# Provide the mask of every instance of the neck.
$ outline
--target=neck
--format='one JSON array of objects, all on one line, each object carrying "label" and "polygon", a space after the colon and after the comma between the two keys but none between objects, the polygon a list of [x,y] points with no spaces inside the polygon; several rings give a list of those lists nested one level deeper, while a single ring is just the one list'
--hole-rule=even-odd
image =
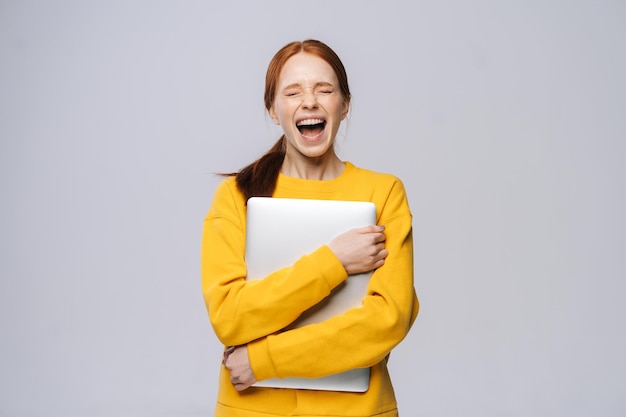
[{"label": "neck", "polygon": [[315,158],[306,157],[302,158],[292,157],[287,152],[281,170],[281,174],[291,177],[310,180],[329,180],[337,178],[343,171],[346,165],[332,152],[323,156]]}]

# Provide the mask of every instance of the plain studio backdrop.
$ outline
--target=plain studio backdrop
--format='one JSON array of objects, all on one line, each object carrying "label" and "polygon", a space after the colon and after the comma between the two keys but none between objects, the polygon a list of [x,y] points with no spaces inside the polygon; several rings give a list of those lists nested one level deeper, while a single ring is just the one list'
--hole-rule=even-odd
[{"label": "plain studio backdrop", "polygon": [[397,175],[405,182],[414,216],[415,284],[423,308],[410,334],[392,353],[390,364],[402,416],[558,416],[626,416],[626,221],[626,79],[626,4],[622,1],[323,1],[304,3],[289,1],[5,1],[0,1],[0,244],[0,415],[10,417],[136,417],[211,416],[222,349],[210,326],[200,290],[200,238],[204,218],[219,180],[213,173],[236,170],[268,149],[280,135],[264,112],[262,98],[266,66],[274,53],[289,41],[318,37],[336,50],[348,69],[354,107],[337,140],[339,156],[360,166]]}]

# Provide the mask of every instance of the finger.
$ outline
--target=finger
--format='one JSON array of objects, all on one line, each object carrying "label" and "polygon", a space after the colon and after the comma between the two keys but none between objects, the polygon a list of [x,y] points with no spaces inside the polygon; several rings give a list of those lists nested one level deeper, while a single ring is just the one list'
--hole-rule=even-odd
[{"label": "finger", "polygon": [[227,348],[226,348],[223,354],[222,364],[225,365],[227,360],[232,352],[237,348],[235,346],[231,346]]},{"label": "finger", "polygon": [[251,386],[243,383],[236,383],[238,384],[234,384],[234,388],[239,392],[243,391]]},{"label": "finger", "polygon": [[375,245],[375,250],[377,254],[379,254],[387,249],[385,249],[385,244],[384,242],[380,242]]},{"label": "finger", "polygon": [[384,242],[378,242],[366,248],[366,254],[370,256],[377,256],[381,255],[381,252],[386,251],[386,247]]},{"label": "finger", "polygon": [[386,241],[386,235],[383,233],[376,232],[371,234],[372,238],[372,241],[375,243],[380,243]]},{"label": "finger", "polygon": [[242,382],[238,380],[237,380],[234,382],[231,381],[233,385],[237,391],[242,391],[250,387],[255,383],[253,382]]},{"label": "finger", "polygon": [[368,233],[381,233],[385,230],[385,226],[381,225],[369,225],[360,227],[354,229],[354,231],[361,233],[367,234]]},{"label": "finger", "polygon": [[377,255],[377,257],[373,263],[373,265],[374,269],[379,268],[385,263],[385,259],[387,256],[389,251],[383,250]]}]

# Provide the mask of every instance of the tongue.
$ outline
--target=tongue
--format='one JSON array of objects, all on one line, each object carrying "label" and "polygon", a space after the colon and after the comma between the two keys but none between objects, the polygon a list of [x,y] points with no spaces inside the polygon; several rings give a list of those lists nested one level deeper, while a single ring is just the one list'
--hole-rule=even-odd
[{"label": "tongue", "polygon": [[300,132],[301,130],[302,135],[310,137],[315,136],[319,134],[323,131],[323,124],[316,124],[318,125],[314,125],[304,126],[300,127]]}]

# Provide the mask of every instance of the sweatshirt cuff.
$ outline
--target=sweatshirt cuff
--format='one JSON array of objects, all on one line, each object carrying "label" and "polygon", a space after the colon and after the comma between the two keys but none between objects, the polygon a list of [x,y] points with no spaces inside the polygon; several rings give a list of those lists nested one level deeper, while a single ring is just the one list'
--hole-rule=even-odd
[{"label": "sweatshirt cuff", "polygon": [[257,381],[261,381],[272,378],[277,376],[276,370],[270,356],[267,337],[251,342],[247,345],[250,364],[250,366]]},{"label": "sweatshirt cuff", "polygon": [[344,281],[348,275],[340,261],[327,245],[323,245],[315,251],[309,255],[314,265],[319,267],[321,275],[325,280],[331,290]]}]

